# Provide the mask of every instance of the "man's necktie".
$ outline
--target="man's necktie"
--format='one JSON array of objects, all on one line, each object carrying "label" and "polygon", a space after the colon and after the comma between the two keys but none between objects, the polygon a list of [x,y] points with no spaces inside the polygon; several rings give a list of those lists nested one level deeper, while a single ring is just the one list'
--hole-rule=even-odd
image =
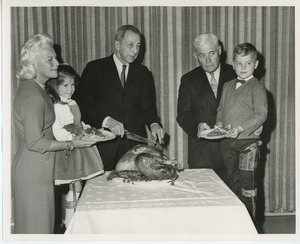
[{"label": "man's necktie", "polygon": [[211,80],[210,84],[215,96],[216,97],[217,97],[217,93],[218,85],[216,79],[214,77],[214,73],[210,73],[211,77]]},{"label": "man's necktie", "polygon": [[125,73],[126,69],[126,65],[122,65],[121,79],[121,83],[124,88],[126,80]]}]

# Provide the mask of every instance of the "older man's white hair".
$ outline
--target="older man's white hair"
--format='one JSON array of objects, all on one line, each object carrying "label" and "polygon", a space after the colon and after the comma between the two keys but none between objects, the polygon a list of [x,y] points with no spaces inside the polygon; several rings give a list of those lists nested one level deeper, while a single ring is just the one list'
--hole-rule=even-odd
[{"label": "older man's white hair", "polygon": [[219,42],[218,38],[215,34],[209,33],[203,33],[199,35],[195,38],[194,45],[195,48],[199,48],[205,44],[209,42],[211,42],[215,44],[217,48],[218,46],[219,48]]}]

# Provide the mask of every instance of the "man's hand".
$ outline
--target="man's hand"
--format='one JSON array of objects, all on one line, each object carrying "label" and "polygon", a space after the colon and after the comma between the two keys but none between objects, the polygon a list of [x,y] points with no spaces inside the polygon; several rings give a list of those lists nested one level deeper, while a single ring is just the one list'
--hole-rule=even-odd
[{"label": "man's hand", "polygon": [[159,142],[161,145],[163,142],[163,140],[165,132],[163,128],[162,129],[158,123],[154,123],[152,124],[151,124],[150,128],[152,136],[154,136],[155,140],[157,137]]},{"label": "man's hand", "polygon": [[119,136],[123,137],[124,135],[124,125],[118,121],[112,118],[109,118],[106,123],[107,127],[113,132],[111,133],[117,134],[115,135]]},{"label": "man's hand", "polygon": [[201,123],[199,123],[198,126],[197,136],[199,137],[200,133],[206,130],[210,130],[211,128],[206,124],[208,123],[203,122]]}]

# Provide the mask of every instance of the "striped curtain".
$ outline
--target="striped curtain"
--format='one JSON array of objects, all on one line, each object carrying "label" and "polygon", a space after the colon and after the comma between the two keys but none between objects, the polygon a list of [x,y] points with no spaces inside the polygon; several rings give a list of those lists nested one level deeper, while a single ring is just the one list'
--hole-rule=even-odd
[{"label": "striped curtain", "polygon": [[[295,53],[295,7],[181,7],[145,6],[143,7],[11,7],[11,34],[12,100],[19,84],[14,77],[21,46],[31,35],[42,32],[52,35],[56,43],[55,47],[60,61],[67,62],[80,74],[88,61],[110,55],[114,48],[114,34],[119,25],[130,24],[137,26],[144,35],[145,47],[143,62],[153,74],[155,80],[158,112],[169,139],[166,154],[172,158],[176,158],[187,167],[187,136],[176,122],[177,99],[181,76],[198,65],[193,56],[192,44],[196,35],[206,31],[216,33],[222,42],[226,61],[232,64],[232,53],[235,46],[243,42],[250,42],[256,46],[260,54],[260,64],[257,75],[268,90],[269,108],[269,117],[264,127],[260,176],[264,197],[265,211],[275,211],[279,209],[286,211],[295,211],[295,205]],[[15,153],[16,141],[12,124],[12,152]]]}]

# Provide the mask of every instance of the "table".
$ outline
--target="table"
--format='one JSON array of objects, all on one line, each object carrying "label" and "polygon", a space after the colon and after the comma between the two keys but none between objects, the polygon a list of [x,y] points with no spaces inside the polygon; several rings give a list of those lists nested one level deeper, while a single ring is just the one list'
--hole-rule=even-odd
[{"label": "table", "polygon": [[106,178],[109,172],[107,172],[103,175],[87,181],[82,194],[78,203],[76,211],[65,233],[66,234],[257,234],[255,227],[245,207],[241,202],[215,173],[212,169],[187,169],[179,173],[179,177],[173,186],[166,181],[137,182],[133,183],[124,183],[122,179],[114,179],[108,182]]}]

